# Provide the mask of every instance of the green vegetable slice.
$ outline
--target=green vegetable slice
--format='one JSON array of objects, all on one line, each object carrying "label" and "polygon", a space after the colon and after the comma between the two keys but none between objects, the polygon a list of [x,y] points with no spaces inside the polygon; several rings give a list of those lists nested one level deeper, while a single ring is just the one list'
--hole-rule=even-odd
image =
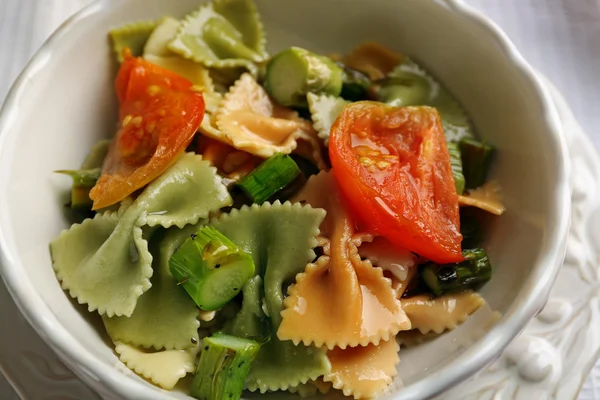
[{"label": "green vegetable slice", "polygon": [[302,48],[290,47],[275,56],[267,63],[265,77],[265,87],[269,94],[279,103],[285,106],[306,108],[308,104],[305,96],[309,93],[322,93],[337,96],[341,94],[343,81],[343,70],[334,61],[327,57],[318,55]]},{"label": "green vegetable slice", "polygon": [[226,399],[239,400],[252,364],[257,355],[261,345],[252,340],[231,336],[218,332],[209,337],[204,339],[204,345],[196,371],[191,390],[192,396],[200,400],[219,400]]},{"label": "green vegetable slice", "polygon": [[70,207],[73,209],[82,210],[91,210],[93,202],[90,198],[89,195],[90,190],[94,187],[101,174],[101,168],[94,168],[92,169],[68,170],[59,170],[55,172],[67,175],[71,177],[73,181],[72,186]]},{"label": "green vegetable slice", "polygon": [[464,261],[453,264],[447,264],[439,266],[433,263],[429,263],[423,266],[420,271],[422,279],[435,296],[439,296],[446,293],[462,291],[471,288],[473,288],[486,282],[491,278],[492,268],[485,250],[480,249],[463,250]]},{"label": "green vegetable slice", "polygon": [[206,226],[198,230],[196,234],[187,239],[179,249],[169,258],[169,268],[171,273],[180,283],[192,298],[200,309],[209,311],[216,310],[222,307],[240,292],[245,283],[254,275],[254,263],[252,257],[238,248],[235,244],[213,227]]},{"label": "green vegetable slice", "polygon": [[340,62],[335,62],[343,70],[342,81],[342,88],[340,96],[345,99],[351,101],[359,101],[369,99],[369,94],[368,92],[371,85],[371,81],[368,75],[361,71],[351,68]]},{"label": "green vegetable slice", "polygon": [[458,143],[454,142],[448,142],[447,145],[450,156],[450,161],[454,180],[457,193],[460,195],[463,194],[465,186],[465,179],[463,173],[461,154]]},{"label": "green vegetable slice", "polygon": [[495,150],[491,145],[469,138],[463,138],[459,143],[462,160],[464,177],[465,177],[467,189],[474,189],[484,184]]},{"label": "green vegetable slice", "polygon": [[281,153],[277,153],[265,161],[260,165],[251,173],[244,177],[238,184],[253,201],[254,203],[261,204],[268,199],[274,194],[282,189],[292,182],[301,172],[298,166],[290,156]]}]

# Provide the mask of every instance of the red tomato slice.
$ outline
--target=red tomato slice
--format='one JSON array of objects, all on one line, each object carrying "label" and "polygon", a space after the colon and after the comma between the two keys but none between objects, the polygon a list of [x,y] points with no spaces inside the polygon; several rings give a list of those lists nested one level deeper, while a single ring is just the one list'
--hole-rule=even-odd
[{"label": "red tomato slice", "polygon": [[205,105],[202,94],[192,90],[192,83],[178,75],[142,59],[132,57],[130,52],[122,64],[115,82],[115,86],[119,103],[120,128],[117,132],[104,162],[102,174],[97,183],[90,192],[90,198],[94,201],[93,210],[103,208],[120,201],[135,191],[145,186],[165,171],[175,162],[192,140],[204,116]]},{"label": "red tomato slice", "polygon": [[351,209],[363,228],[383,236],[395,244],[436,262],[443,263],[462,261],[458,198],[456,192],[442,124],[437,110],[429,107],[409,107],[397,108],[374,102],[358,102],[346,106],[332,127],[329,143],[329,152],[335,178]]}]

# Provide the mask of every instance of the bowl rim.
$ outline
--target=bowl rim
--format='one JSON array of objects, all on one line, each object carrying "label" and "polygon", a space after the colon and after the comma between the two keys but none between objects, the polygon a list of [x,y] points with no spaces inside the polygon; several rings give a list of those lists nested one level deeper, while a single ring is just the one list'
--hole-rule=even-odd
[{"label": "bowl rim", "polygon": [[[500,353],[524,328],[546,303],[565,253],[567,236],[570,220],[570,188],[569,183],[570,165],[567,146],[559,116],[547,89],[507,36],[498,26],[476,9],[460,0],[429,1],[447,7],[467,23],[475,24],[488,32],[517,71],[531,86],[543,109],[543,117],[556,159],[563,161],[557,171],[557,179],[555,183],[553,212],[556,217],[556,232],[544,243],[541,256],[529,279],[534,281],[530,294],[523,303],[506,313],[490,331],[455,359],[463,367],[457,368],[449,365],[394,394],[392,399],[399,400],[433,397],[465,380],[495,360]],[[10,235],[0,226],[0,272],[8,290],[19,309],[29,323],[58,356],[72,368],[77,375],[93,387],[100,383],[110,394],[128,398],[162,399],[173,398],[168,391],[154,389],[144,382],[125,378],[117,368],[101,363],[59,322],[35,290],[9,250],[8,244]],[[64,22],[44,43],[31,59],[12,86],[0,111],[0,149],[10,135],[10,128],[14,119],[18,117],[20,100],[28,90],[28,82],[48,59],[55,57],[52,48],[69,34],[72,27],[108,10],[123,0],[98,0],[81,9]]]}]

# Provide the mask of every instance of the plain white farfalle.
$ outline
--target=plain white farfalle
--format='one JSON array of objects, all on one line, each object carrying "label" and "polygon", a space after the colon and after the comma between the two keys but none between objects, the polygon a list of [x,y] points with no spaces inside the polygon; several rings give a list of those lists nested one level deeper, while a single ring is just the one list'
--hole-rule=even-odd
[{"label": "plain white farfalle", "polygon": [[307,98],[309,110],[311,114],[311,118],[318,133],[318,137],[322,139],[327,146],[331,127],[341,112],[344,106],[351,103],[340,97],[323,94],[318,94],[308,93]]},{"label": "plain white farfalle", "polygon": [[469,190],[464,194],[459,196],[459,206],[469,206],[476,207],[496,215],[501,215],[507,210],[502,200],[501,191],[501,187],[497,181],[492,180],[475,189]]},{"label": "plain white farfalle", "polygon": [[196,357],[200,349],[199,344],[191,348],[183,350],[146,351],[127,344],[119,342],[115,342],[115,350],[119,357],[120,361],[124,363],[128,368],[166,390],[172,390],[179,380],[189,373],[194,372]]},{"label": "plain white farfalle", "polygon": [[225,96],[215,117],[216,129],[208,129],[202,133],[236,148],[263,158],[267,158],[278,152],[288,154],[297,148],[297,140],[304,135],[311,134],[314,130],[311,123],[300,118],[295,111],[281,106],[272,101],[263,87],[259,85],[251,75],[246,73],[233,85]]},{"label": "plain white farfalle", "polygon": [[352,396],[356,399],[366,399],[373,398],[379,395],[390,385],[397,373],[396,365],[400,362],[399,353],[399,346],[393,337],[386,341],[380,341],[378,345],[370,344],[366,346],[350,347],[343,349],[338,348],[328,351],[328,357],[331,363],[331,371],[322,378],[326,382],[332,382],[333,388],[341,390],[347,396]]},{"label": "plain white farfalle", "polygon": [[477,293],[470,290],[459,293],[452,293],[433,298],[428,295],[420,295],[400,300],[403,308],[411,322],[412,328],[417,330],[423,334],[433,333],[440,334],[447,330],[452,330],[466,320],[476,311],[486,303],[483,297]]}]

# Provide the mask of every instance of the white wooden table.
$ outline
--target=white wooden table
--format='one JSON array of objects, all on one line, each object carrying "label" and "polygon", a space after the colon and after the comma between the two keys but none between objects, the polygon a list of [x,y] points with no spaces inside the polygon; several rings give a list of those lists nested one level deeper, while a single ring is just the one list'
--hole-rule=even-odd
[{"label": "white wooden table", "polygon": [[[465,0],[470,4],[483,11],[500,25],[533,66],[547,76],[564,95],[578,119],[596,146],[600,148],[600,93],[600,0]],[[0,103],[2,102],[11,84],[31,56],[52,31],[67,17],[92,0],[0,0]],[[600,364],[598,364],[582,389],[579,400],[600,399]],[[0,373],[0,399],[7,400],[19,399]]]}]

